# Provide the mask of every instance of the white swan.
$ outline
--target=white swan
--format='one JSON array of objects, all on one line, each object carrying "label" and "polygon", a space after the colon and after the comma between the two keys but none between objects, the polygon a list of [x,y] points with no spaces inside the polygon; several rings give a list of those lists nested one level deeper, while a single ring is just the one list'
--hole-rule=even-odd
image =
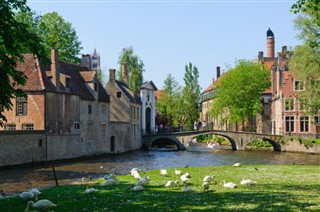
[{"label": "white swan", "polygon": [[176,168],[175,173],[177,175],[181,175],[182,173],[182,171],[181,170],[177,170]]},{"label": "white swan", "polygon": [[112,179],[110,179],[108,180],[99,184],[102,186],[104,186],[109,187],[117,184],[118,182],[119,181]]},{"label": "white swan", "polygon": [[133,191],[142,191],[146,189],[144,187],[140,185],[137,185],[133,187],[132,190]]},{"label": "white swan", "polygon": [[236,163],[232,165],[235,167],[240,167],[241,165],[241,163]]},{"label": "white swan", "polygon": [[133,173],[135,172],[138,172],[138,168],[132,168],[130,172],[133,177]]},{"label": "white swan", "polygon": [[180,175],[182,176],[180,178],[183,184],[187,183],[189,180],[189,178],[184,175]]},{"label": "white swan", "polygon": [[168,173],[166,169],[160,169],[160,175],[167,175]]},{"label": "white swan", "polygon": [[137,183],[136,185],[144,186],[150,184],[150,177],[149,176],[145,176],[145,177],[140,178]]},{"label": "white swan", "polygon": [[204,193],[207,189],[208,191],[210,186],[209,183],[209,182],[206,181],[202,183],[202,188],[204,189]]},{"label": "white swan", "polygon": [[24,192],[20,193],[19,197],[20,195],[20,199],[21,198],[27,201],[30,200],[35,199],[37,195],[36,195],[32,192],[30,191],[26,191],[28,192]]},{"label": "white swan", "polygon": [[93,188],[89,188],[87,187],[85,191],[85,193],[90,194],[91,193],[95,193],[98,189]]},{"label": "white swan", "polygon": [[195,192],[195,190],[193,188],[184,186],[183,192]]},{"label": "white swan", "polygon": [[57,205],[46,199],[41,199],[43,200],[40,200],[35,203],[33,201],[29,201],[27,205],[27,209],[26,207],[25,212],[28,212],[29,210],[29,208],[30,204],[33,208],[40,209],[45,209],[53,207],[56,207]]},{"label": "white swan", "polygon": [[33,188],[28,191],[31,192],[35,194],[37,196],[41,194],[41,193],[37,188]]},{"label": "white swan", "polygon": [[256,184],[256,182],[249,179],[241,179],[243,180],[239,183],[242,185],[251,185]]},{"label": "white swan", "polygon": [[139,172],[137,171],[133,171],[132,176],[136,179],[140,179],[141,178]]},{"label": "white swan", "polygon": [[203,178],[203,182],[209,182],[209,183],[216,177],[213,175],[211,176],[206,176]]},{"label": "white swan", "polygon": [[227,188],[236,188],[237,186],[235,183],[231,182],[225,183],[227,182],[223,181],[223,186]]},{"label": "white swan", "polygon": [[169,187],[174,188],[175,187],[179,187],[179,183],[178,180],[174,181],[175,180],[171,180],[167,182],[165,186],[165,187]]}]

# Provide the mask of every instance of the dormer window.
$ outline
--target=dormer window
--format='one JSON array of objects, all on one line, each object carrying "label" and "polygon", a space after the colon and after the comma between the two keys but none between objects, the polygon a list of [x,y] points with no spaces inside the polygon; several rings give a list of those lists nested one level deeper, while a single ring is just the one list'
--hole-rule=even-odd
[{"label": "dormer window", "polygon": [[98,89],[98,85],[95,81],[94,86],[94,91],[97,91]]},{"label": "dormer window", "polygon": [[66,78],[66,88],[70,89],[71,87],[71,82],[70,78]]}]

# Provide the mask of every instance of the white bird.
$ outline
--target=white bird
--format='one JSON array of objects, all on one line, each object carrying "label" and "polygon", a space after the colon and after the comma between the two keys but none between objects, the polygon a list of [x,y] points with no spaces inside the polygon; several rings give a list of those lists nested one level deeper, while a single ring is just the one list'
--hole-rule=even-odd
[{"label": "white bird", "polygon": [[181,175],[180,178],[183,183],[184,184],[188,182],[189,180],[189,178],[184,175]]},{"label": "white bird", "polygon": [[139,172],[138,171],[134,171],[133,174],[132,174],[135,179],[140,179],[141,178]]},{"label": "white bird", "polygon": [[28,201],[29,200],[35,199],[37,195],[36,195],[32,192],[30,191],[26,191],[28,192],[24,192],[20,193],[20,198],[21,198]]},{"label": "white bird", "polygon": [[237,186],[235,183],[231,182],[225,183],[227,182],[223,181],[223,186],[227,188],[236,188]]},{"label": "white bird", "polygon": [[169,187],[174,188],[175,187],[179,187],[179,183],[178,180],[174,181],[175,180],[171,180],[167,182],[165,186],[165,187]]},{"label": "white bird", "polygon": [[240,167],[241,165],[241,163],[236,163],[232,165],[235,167]]},{"label": "white bird", "polygon": [[133,173],[135,172],[138,172],[138,168],[132,168],[130,172],[133,177]]},{"label": "white bird", "polygon": [[181,175],[182,173],[182,171],[180,170],[175,170],[175,174],[177,175]]},{"label": "white bird", "polygon": [[146,189],[144,187],[140,185],[137,185],[133,187],[132,190],[133,191],[142,191]]},{"label": "white bird", "polygon": [[95,193],[98,189],[93,188],[89,188],[87,187],[85,191],[85,193],[89,194],[90,193]]},{"label": "white bird", "polygon": [[209,183],[216,177],[213,175],[211,176],[206,176],[203,178],[203,182],[209,182]]},{"label": "white bird", "polygon": [[184,186],[183,192],[195,192],[195,190],[193,188]]},{"label": "white bird", "polygon": [[204,193],[207,189],[208,191],[210,186],[209,183],[209,182],[206,181],[202,183],[202,186],[204,190]]},{"label": "white bird", "polygon": [[242,185],[251,185],[256,184],[256,182],[249,179],[241,179],[243,180],[239,183]]},{"label": "white bird", "polygon": [[37,188],[33,188],[28,191],[31,192],[35,194],[37,196],[41,194],[41,193]]},{"label": "white bird", "polygon": [[160,169],[160,175],[167,175],[168,174],[166,169]]},{"label": "white bird", "polygon": [[150,184],[150,177],[149,176],[145,176],[145,177],[140,178],[137,183],[136,185],[144,186]]},{"label": "white bird", "polygon": [[118,180],[110,179],[108,180],[99,184],[102,186],[107,186],[107,187],[115,185],[119,182],[116,181]]},{"label": "white bird", "polygon": [[28,212],[29,210],[29,208],[30,204],[33,208],[40,209],[45,209],[53,207],[56,207],[57,205],[46,199],[41,199],[43,200],[40,200],[35,203],[33,201],[29,201],[27,205],[27,209],[26,207],[25,212]]},{"label": "white bird", "polygon": [[184,176],[188,178],[191,178],[191,176],[187,171],[186,173],[181,176]]}]

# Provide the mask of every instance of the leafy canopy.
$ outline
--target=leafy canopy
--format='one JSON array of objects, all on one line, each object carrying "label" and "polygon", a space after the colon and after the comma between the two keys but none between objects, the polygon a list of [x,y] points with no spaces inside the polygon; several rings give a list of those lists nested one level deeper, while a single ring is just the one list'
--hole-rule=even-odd
[{"label": "leafy canopy", "polygon": [[19,85],[24,85],[27,79],[27,77],[20,71],[16,70],[16,66],[18,62],[23,62],[23,53],[31,53],[38,56],[39,60],[44,59],[44,49],[41,40],[38,35],[33,32],[28,30],[29,29],[28,25],[15,20],[15,11],[20,11],[27,12],[31,10],[26,4],[26,0],[2,0],[0,4],[0,12],[1,16],[0,21],[0,77],[1,81],[0,92],[0,124],[3,125],[2,121],[6,121],[6,118],[3,113],[6,110],[11,110],[13,105],[11,101],[15,96],[24,96],[23,90],[19,89]]},{"label": "leafy canopy", "polygon": [[227,118],[231,123],[235,123],[242,121],[246,119],[251,120],[252,117],[261,111],[262,106],[261,103],[261,93],[267,89],[271,87],[270,77],[270,73],[264,65],[244,60],[236,61],[236,65],[234,69],[230,70],[218,79],[218,87],[215,92],[215,96],[213,102],[212,108],[210,112],[215,117],[221,116]]}]

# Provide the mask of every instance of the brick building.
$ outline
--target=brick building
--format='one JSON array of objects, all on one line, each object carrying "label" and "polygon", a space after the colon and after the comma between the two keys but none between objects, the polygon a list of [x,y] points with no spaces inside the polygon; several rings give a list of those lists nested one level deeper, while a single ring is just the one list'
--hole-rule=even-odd
[{"label": "brick building", "polygon": [[[25,131],[41,131],[44,136],[38,140],[30,143],[28,147],[33,155],[29,158],[25,158],[24,162],[33,161],[43,161],[51,159],[64,159],[110,152],[110,143],[109,96],[97,79],[95,72],[91,71],[86,67],[67,63],[59,60],[59,56],[57,50],[52,50],[51,59],[51,64],[46,66],[41,65],[36,57],[29,54],[24,55],[24,62],[17,64],[17,70],[24,72],[28,79],[25,85],[21,87],[27,95],[27,97],[18,97],[12,100],[13,104],[13,110],[3,112],[8,120],[0,130],[14,132],[22,130]],[[23,145],[23,136],[15,141],[10,141],[19,156],[24,155],[26,146]],[[35,152],[41,153],[42,156],[35,154]],[[4,138],[0,142],[7,142]],[[7,146],[2,143],[2,147]]]}]

